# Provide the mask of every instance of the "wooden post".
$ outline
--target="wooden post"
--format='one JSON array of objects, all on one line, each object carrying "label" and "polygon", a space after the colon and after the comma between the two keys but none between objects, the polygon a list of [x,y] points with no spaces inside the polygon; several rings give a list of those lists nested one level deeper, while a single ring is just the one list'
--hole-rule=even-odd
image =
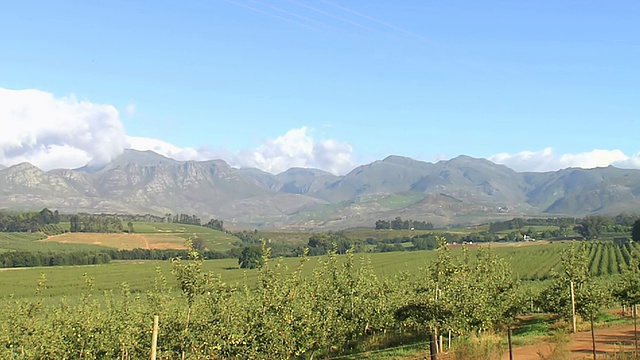
[{"label": "wooden post", "polygon": [[430,360],[436,360],[438,359],[437,346],[437,337],[434,331],[430,335]]},{"label": "wooden post", "polygon": [[513,355],[512,336],[512,330],[510,325],[508,328],[508,337],[509,355],[509,359],[512,360],[513,360]]},{"label": "wooden post", "polygon": [[638,345],[637,326],[637,306],[635,303],[633,306],[634,327],[634,342],[635,348],[634,353],[636,356],[637,358]]},{"label": "wooden post", "polygon": [[156,360],[157,356],[157,340],[159,328],[159,317],[158,315],[154,315],[153,322],[152,339],[151,352],[150,359],[152,360]]},{"label": "wooden post", "polygon": [[572,280],[570,283],[571,302],[572,308],[572,325],[573,333],[576,333],[577,331],[576,317],[575,302],[574,285]]},{"label": "wooden post", "polygon": [[448,333],[448,347],[446,348],[450,349],[451,348],[451,344],[452,338],[451,330],[449,330]]},{"label": "wooden post", "polygon": [[592,339],[592,348],[593,360],[596,360],[597,355],[596,354],[596,345],[594,329],[594,318],[593,314],[591,314],[590,319],[590,323]]}]

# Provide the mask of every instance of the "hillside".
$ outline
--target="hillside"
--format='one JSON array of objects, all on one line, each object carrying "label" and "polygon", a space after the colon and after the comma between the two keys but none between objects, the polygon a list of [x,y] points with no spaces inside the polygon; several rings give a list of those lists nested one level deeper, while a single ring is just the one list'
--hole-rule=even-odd
[{"label": "hillside", "polygon": [[58,169],[46,172],[26,163],[0,169],[0,204],[7,209],[39,209],[46,206],[65,212],[104,212],[165,214],[178,212],[198,214],[205,220],[209,217],[222,219],[231,228],[254,228],[311,229],[371,226],[378,219],[400,217],[430,221],[437,225],[469,223],[519,216],[579,216],[600,213],[640,212],[640,170],[628,170],[611,167],[591,169],[568,169],[543,173],[519,173],[486,160],[462,156],[446,161],[431,163],[398,156],[392,156],[356,168],[344,176],[338,176],[316,169],[293,168],[276,175],[253,169],[237,169],[220,160],[204,161],[176,161],[149,151],[128,150],[103,168]]}]

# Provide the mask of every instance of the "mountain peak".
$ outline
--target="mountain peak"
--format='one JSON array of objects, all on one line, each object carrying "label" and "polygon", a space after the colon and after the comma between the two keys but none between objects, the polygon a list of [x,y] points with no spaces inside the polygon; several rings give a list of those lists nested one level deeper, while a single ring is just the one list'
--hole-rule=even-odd
[{"label": "mountain peak", "polygon": [[38,167],[28,162],[24,162],[17,164],[6,168],[7,170],[20,171],[31,170],[35,169],[40,170]]},{"label": "mountain peak", "polygon": [[179,161],[166,157],[150,150],[143,151],[131,149],[125,149],[122,154],[121,154],[106,165],[99,167],[93,167],[89,165],[86,165],[80,168],[76,169],[76,171],[87,173],[95,173],[105,171],[120,166],[125,166],[129,164],[136,164],[142,166],[153,166],[163,164],[174,164],[179,162]]},{"label": "mountain peak", "polygon": [[382,162],[386,162],[400,164],[409,164],[418,160],[416,160],[409,157],[402,156],[396,155],[390,155],[388,156],[382,160]]}]

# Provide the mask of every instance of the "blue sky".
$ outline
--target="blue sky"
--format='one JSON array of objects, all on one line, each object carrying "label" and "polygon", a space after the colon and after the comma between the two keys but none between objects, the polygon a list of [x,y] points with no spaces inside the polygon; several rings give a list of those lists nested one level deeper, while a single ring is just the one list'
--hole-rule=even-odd
[{"label": "blue sky", "polygon": [[[289,165],[320,166],[342,173],[348,167],[395,154],[431,161],[463,154],[497,160],[520,170],[546,170],[556,167],[619,164],[640,168],[639,148],[636,134],[640,133],[640,38],[638,28],[640,1],[418,1],[272,0],[142,1],[137,0],[29,1],[5,2],[0,10],[0,89],[36,89],[60,99],[74,95],[75,101],[116,107],[115,119],[128,137],[160,140],[184,150],[183,158],[222,157],[241,166],[257,166],[276,172]],[[306,147],[283,144],[289,142],[312,142],[302,161],[291,153]],[[33,152],[47,136],[40,133],[33,144],[20,148]],[[346,160],[336,166],[323,157],[342,156]],[[279,156],[280,167],[269,168],[270,156]],[[2,127],[22,121],[4,116]],[[5,166],[11,162],[5,145]],[[301,129],[297,136],[285,136]]]}]

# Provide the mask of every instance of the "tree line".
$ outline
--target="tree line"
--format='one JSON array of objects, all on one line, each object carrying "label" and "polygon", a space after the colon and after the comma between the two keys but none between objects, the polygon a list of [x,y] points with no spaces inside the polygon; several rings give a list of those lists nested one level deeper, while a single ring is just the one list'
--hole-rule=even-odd
[{"label": "tree line", "polygon": [[60,215],[57,210],[53,211],[45,208],[39,212],[24,212],[18,213],[0,212],[0,232],[37,232],[42,226],[50,224],[58,224],[60,221]]},{"label": "tree line", "polygon": [[400,217],[396,217],[395,219],[391,220],[377,220],[375,223],[375,229],[378,230],[388,229],[395,230],[433,230],[434,226],[432,223],[423,221],[413,220],[404,220]]},{"label": "tree line", "polygon": [[[187,250],[160,249],[137,249],[127,250],[107,249],[105,250],[86,250],[69,252],[55,251],[46,252],[30,251],[9,251],[0,253],[0,268],[31,267],[37,267],[106,264],[113,260],[169,260],[173,258],[185,258],[189,255]],[[201,252],[199,256],[203,259],[207,260],[228,258],[238,258],[243,250],[236,248],[223,252],[206,250]]]},{"label": "tree line", "polygon": [[581,219],[569,217],[553,217],[551,218],[514,218],[510,220],[494,222],[489,222],[489,232],[494,233],[509,230],[518,230],[526,227],[539,226],[556,226],[560,228],[572,228]]}]

